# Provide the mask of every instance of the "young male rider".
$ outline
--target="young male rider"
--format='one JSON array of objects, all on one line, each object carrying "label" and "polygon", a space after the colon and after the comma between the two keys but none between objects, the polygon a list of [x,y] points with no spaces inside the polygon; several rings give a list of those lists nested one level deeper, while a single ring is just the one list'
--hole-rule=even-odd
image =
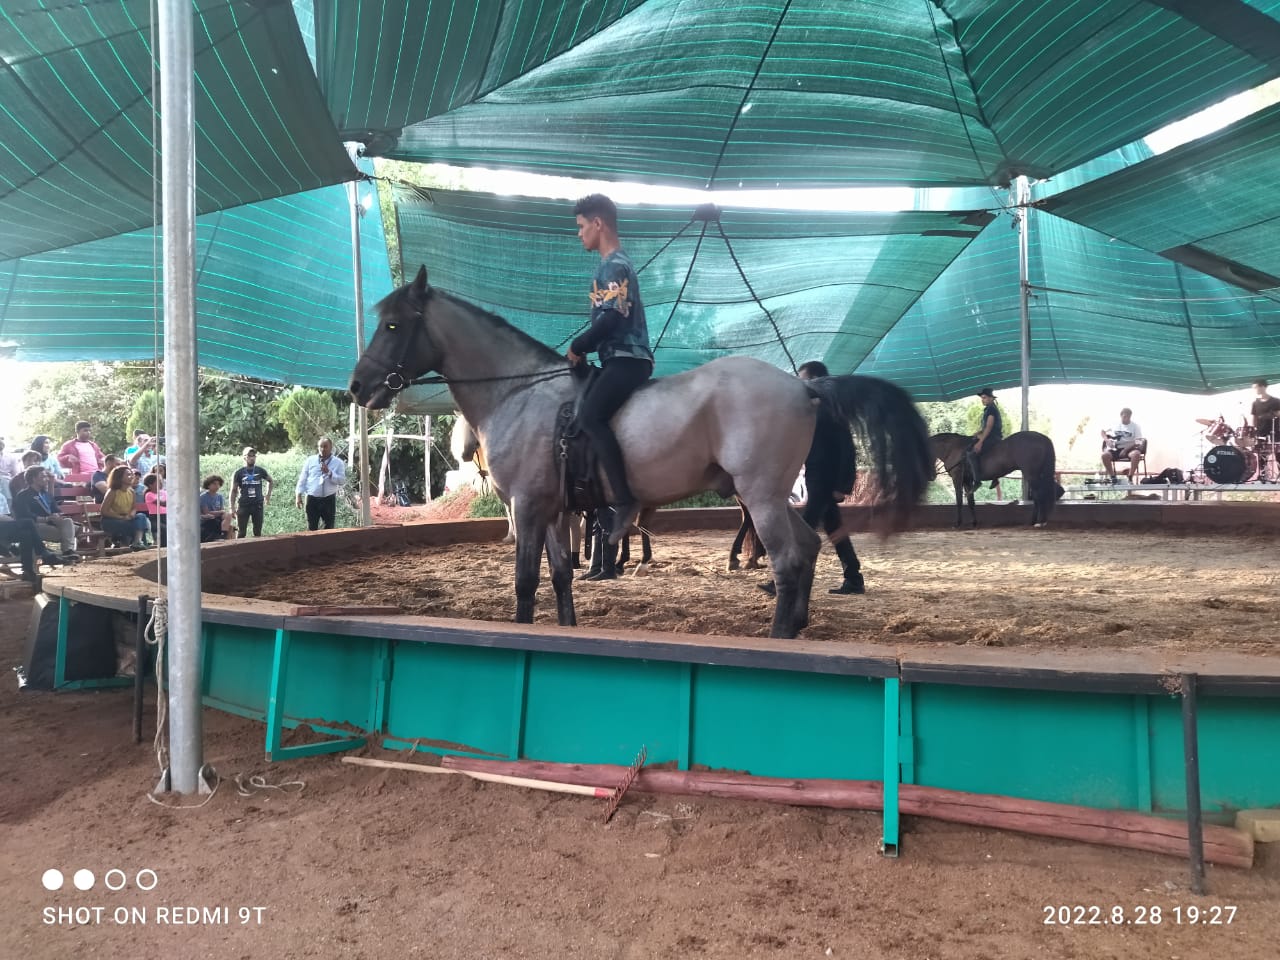
[{"label": "young male rider", "polygon": [[616,208],[611,199],[599,193],[580,198],[573,208],[583,248],[601,255],[589,295],[591,307],[589,329],[573,340],[565,355],[574,366],[583,362],[588,353],[598,352],[602,368],[580,403],[578,419],[598,456],[611,491],[613,519],[609,542],[617,545],[635,520],[640,508],[628,484],[621,450],[609,422],[630,395],[651,376],[654,364],[636,272],[618,237]]}]

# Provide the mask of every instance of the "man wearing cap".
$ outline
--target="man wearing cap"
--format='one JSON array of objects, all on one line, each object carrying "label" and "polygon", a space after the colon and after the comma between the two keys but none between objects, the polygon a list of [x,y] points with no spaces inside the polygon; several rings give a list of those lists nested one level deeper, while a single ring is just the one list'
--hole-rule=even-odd
[{"label": "man wearing cap", "polygon": [[1002,422],[1000,412],[996,404],[993,390],[989,387],[985,387],[977,393],[983,405],[978,433],[965,455],[969,473],[966,479],[966,486],[971,491],[977,488],[980,482],[979,457],[984,448],[992,446],[1002,438]]},{"label": "man wearing cap", "polygon": [[250,446],[243,449],[244,466],[238,469],[233,476],[232,488],[228,510],[235,512],[238,524],[238,537],[243,538],[251,520],[254,537],[262,536],[264,506],[269,503],[273,482],[269,473],[256,465],[257,450]]}]

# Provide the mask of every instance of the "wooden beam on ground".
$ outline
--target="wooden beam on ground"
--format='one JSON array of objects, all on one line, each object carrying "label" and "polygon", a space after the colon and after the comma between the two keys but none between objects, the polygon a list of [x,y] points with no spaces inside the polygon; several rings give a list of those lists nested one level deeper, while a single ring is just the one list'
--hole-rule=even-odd
[{"label": "wooden beam on ground", "polygon": [[[1187,822],[1136,813],[900,784],[899,807],[901,813],[978,826],[1008,829],[1031,834],[1169,854],[1185,858],[1188,847]],[[877,811],[882,810],[882,785],[877,781],[766,778],[734,773],[645,769],[641,770],[631,789],[644,792],[710,796],[775,802],[783,804]],[[529,761],[492,761],[460,756],[443,756],[441,763],[447,768],[603,786],[616,784],[628,769],[622,766],[563,764]],[[1254,848],[1252,837],[1240,830],[1221,826],[1204,826],[1204,860],[1222,865],[1251,868]]]}]

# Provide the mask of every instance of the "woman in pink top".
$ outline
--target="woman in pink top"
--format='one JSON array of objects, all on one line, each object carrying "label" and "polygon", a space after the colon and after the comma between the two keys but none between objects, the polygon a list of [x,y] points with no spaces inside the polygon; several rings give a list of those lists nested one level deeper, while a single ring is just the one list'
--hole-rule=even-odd
[{"label": "woman in pink top", "polygon": [[166,546],[166,534],[167,494],[162,485],[162,477],[157,473],[153,472],[144,477],[143,482],[146,491],[144,495],[146,510],[151,525],[152,533],[161,547]]}]

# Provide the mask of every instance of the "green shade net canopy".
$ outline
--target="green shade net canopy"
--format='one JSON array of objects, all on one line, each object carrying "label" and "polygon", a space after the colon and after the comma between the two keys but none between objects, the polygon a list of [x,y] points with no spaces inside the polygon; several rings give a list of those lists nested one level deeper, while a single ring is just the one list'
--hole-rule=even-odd
[{"label": "green shade net canopy", "polygon": [[727,188],[856,184],[1004,184],[1015,176],[1046,177],[1113,150],[1189,113],[1280,75],[1280,29],[1275,2],[1148,0],[757,0],[751,4],[726,0],[558,0],[444,4],[427,0],[318,0],[316,10],[317,69],[329,108],[344,137],[364,140],[376,156],[614,179]]},{"label": "green shade net canopy", "polygon": [[[1208,393],[1246,386],[1257,376],[1280,376],[1280,304],[1086,227],[1031,209],[1029,223],[1031,383],[1117,383],[1189,393]],[[859,365],[858,372],[886,377],[909,389],[918,400],[948,400],[974,394],[981,386],[1012,387],[1021,382],[1018,235],[1007,216],[992,225],[953,263]]]},{"label": "green shade net canopy", "polygon": [[1217,132],[1040,202],[1041,208],[1212,275],[1247,290],[1280,299],[1280,113],[1280,105],[1273,105]]},{"label": "green shade net canopy", "polygon": [[[199,363],[226,371],[288,383],[344,390],[356,358],[354,280],[347,187],[333,186],[199,217],[195,255]],[[158,238],[149,229],[0,263],[0,341],[17,342],[17,359],[36,361],[148,359],[163,350]],[[390,283],[386,241],[376,206],[361,221],[362,280],[367,302],[383,295]]]},{"label": "green shade net canopy", "polygon": [[[817,213],[811,211],[682,209],[644,206],[619,211],[619,232],[637,268],[658,375],[677,373],[724,355],[751,355],[792,372],[803,361],[820,358],[849,370],[868,353],[891,326],[991,219],[985,212]],[[570,203],[433,190],[431,201],[406,197],[396,204],[405,272],[426,265],[431,284],[493,311],[540,341],[560,351],[587,324],[587,293],[599,256],[581,249]],[[406,412],[433,412],[452,408],[442,387],[409,390],[401,408]]]},{"label": "green shade net canopy", "polygon": [[[54,3],[12,0],[0,8],[0,260],[57,249],[151,225],[155,222],[153,64],[149,0]],[[357,177],[327,112],[291,6],[286,3],[194,0],[196,203],[202,213],[313,189]]]}]

